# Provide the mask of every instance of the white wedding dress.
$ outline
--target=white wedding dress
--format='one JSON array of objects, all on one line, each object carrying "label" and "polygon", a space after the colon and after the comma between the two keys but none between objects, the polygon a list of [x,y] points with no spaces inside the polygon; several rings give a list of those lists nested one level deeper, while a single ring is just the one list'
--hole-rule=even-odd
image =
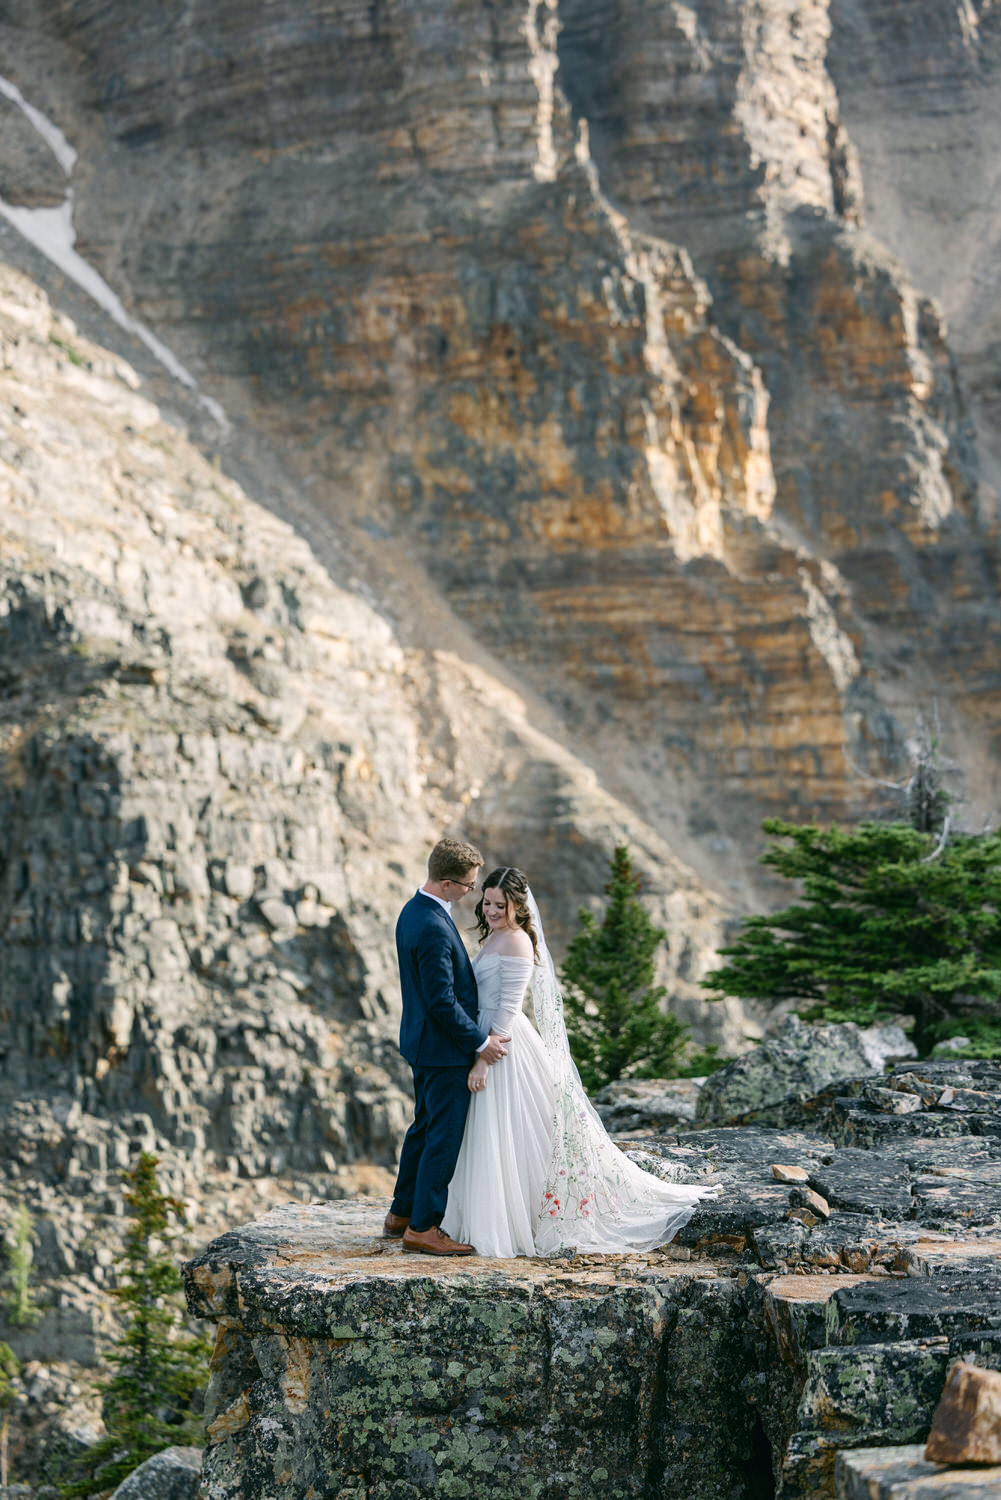
[{"label": "white wedding dress", "polygon": [[[504,1258],[574,1252],[597,1253],[642,1252],[668,1242],[688,1220],[700,1200],[719,1190],[713,1187],[664,1183],[635,1164],[614,1146],[584,1092],[569,1055],[560,993],[538,918],[540,961],[481,950],[474,960],[481,1024],[511,1038],[505,1058],[491,1067],[485,1088],[471,1096],[465,1131],[441,1227],[450,1236],[473,1245],[480,1255]],[[523,1012],[522,1004],[530,984],[541,1034]]]}]

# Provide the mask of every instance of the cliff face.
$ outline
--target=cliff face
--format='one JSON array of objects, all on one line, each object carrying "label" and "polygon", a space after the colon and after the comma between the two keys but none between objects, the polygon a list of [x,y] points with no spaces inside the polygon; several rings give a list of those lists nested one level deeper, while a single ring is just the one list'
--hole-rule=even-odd
[{"label": "cliff face", "polygon": [[[0,286],[3,494],[0,612],[3,700],[0,710],[0,918],[0,1077],[6,1098],[41,1093],[101,1117],[136,1110],[197,1165],[232,1163],[249,1176],[295,1170],[337,1171],[358,1159],[392,1163],[406,1118],[405,1077],[393,1043],[399,1001],[391,924],[420,877],[427,849],[441,827],[471,824],[493,856],[524,838],[529,819],[543,808],[551,845],[538,838],[537,888],[558,933],[578,897],[599,884],[608,841],[631,836],[660,912],[677,931],[671,980],[688,993],[720,930],[720,908],[698,879],[595,785],[594,777],[527,721],[525,705],[482,672],[404,650],[383,616],[329,579],[304,542],[202,458],[138,391],[138,378],[126,362],[90,343],[22,276],[5,271]],[[555,861],[564,842],[576,847],[576,887]]]},{"label": "cliff face", "polygon": [[[962,385],[917,260],[908,274],[880,241],[884,220],[870,212],[880,123],[895,106],[892,5],[862,21],[852,6],[753,3],[642,7],[621,0],[394,6],[219,6],[197,13],[138,5],[124,27],[116,8],[53,0],[13,36],[25,77],[85,148],[73,180],[81,246],[222,393],[226,409],[287,442],[289,467],[309,481],[312,509],[356,526],[383,578],[420,556],[438,590],[486,646],[542,694],[612,787],[680,848],[693,841],[710,867],[764,811],[839,816],[857,812],[870,792],[849,764],[894,771],[917,706],[935,696],[966,768],[973,801],[989,799],[997,724],[996,531]],[[957,97],[981,134],[984,175],[997,157],[986,145],[995,20],[986,12]],[[843,82],[854,121],[871,73],[889,76],[885,106],[857,148],[840,99]],[[923,58],[971,7],[923,7]],[[997,363],[986,351],[977,391],[993,390]]]},{"label": "cliff face", "polygon": [[[143,1079],[158,1118],[261,1171],[273,1132],[255,1111],[216,1138],[200,1095],[268,1053],[267,995],[287,999],[290,1052],[349,1092],[353,1052],[338,1062],[327,1032],[357,1035],[374,1058],[393,1021],[388,922],[435,827],[455,826],[530,869],[558,936],[602,883],[609,843],[628,835],[673,937],[667,979],[684,1006],[719,934],[722,909],[745,876],[734,840],[765,812],[849,815],[869,794],[853,765],[887,770],[917,703],[936,697],[974,808],[993,784],[998,690],[996,528],[963,389],[937,310],[865,224],[907,245],[933,190],[884,192],[877,159],[921,77],[934,97],[921,116],[924,145],[962,141],[986,182],[998,22],[992,11],[930,4],[895,59],[898,10],[812,3],[638,7],[616,0],[480,5],[130,7],[51,0],[5,13],[3,212],[58,204],[69,175],[79,248],[223,401],[233,424],[199,429],[227,468],[307,531],[335,586],[301,546],[164,428],[98,352],[75,356],[33,292],[7,298],[12,457],[5,587],[10,690],[6,776],[9,1074],[51,1086],[63,1066],[83,1096],[118,1108]],[[979,422],[992,402],[993,337],[968,268],[952,298]],[[389,1150],[397,1117],[350,1119],[329,1097],[335,1153]],[[278,1117],[313,1142],[315,1100],[292,1069]],[[197,1020],[222,995],[230,1063]],[[23,102],[45,109],[70,140],[46,145]],[[912,269],[944,281],[942,238]],[[260,1019],[258,1041],[232,1017],[233,995]],[[717,1010],[709,1032],[735,1042],[741,1023]],[[970,221],[989,238],[992,208]]]},{"label": "cliff face", "polygon": [[666,978],[680,1008],[727,1046],[739,1045],[748,1025],[739,1005],[719,1010],[695,999],[695,981],[720,939],[724,910],[710,889],[539,724],[539,712],[472,660],[404,645],[382,614],[326,572],[303,540],[207,460],[144,393],[133,366],[86,337],[23,273],[0,271],[0,1227],[20,1200],[34,1217],[33,1288],[44,1309],[37,1329],[0,1329],[29,1368],[11,1450],[17,1475],[34,1476],[96,1418],[91,1371],[116,1330],[108,1296],[122,1231],[121,1173],[143,1148],[158,1153],[163,1184],[184,1199],[201,1236],[283,1200],[386,1192],[409,1115],[409,1076],[395,1048],[399,999],[393,939],[395,913],[419,881],[430,842],[448,827],[478,839],[493,862],[532,849],[532,878],[556,938],[604,881],[609,848],[629,840],[655,914],[673,933]]},{"label": "cliff face", "polygon": [[[978,460],[968,404],[938,309],[923,292],[943,293],[945,277],[924,278],[921,253],[904,260],[914,282],[877,235],[893,215],[882,207],[880,173],[868,174],[874,132],[861,158],[843,120],[836,78],[860,107],[873,72],[906,68],[890,25],[854,31],[841,6],[703,5],[686,14],[669,5],[651,15],[626,5],[571,4],[564,34],[567,85],[577,109],[591,119],[595,158],[616,202],[648,229],[683,242],[712,291],[714,319],[759,365],[770,397],[769,434],[776,489],[773,517],[824,563],[836,585],[858,656],[834,685],[845,708],[867,683],[890,705],[907,653],[919,654],[931,679],[995,738],[997,731],[996,519],[991,496],[978,488]],[[928,130],[932,112],[970,114],[985,127],[990,60],[982,58],[980,100],[967,89],[959,106],[941,77],[921,116]],[[912,201],[908,246],[923,245],[930,220],[927,185]],[[930,6],[916,27],[926,65],[941,34],[934,15],[964,7]],[[917,163],[895,183],[896,197],[908,199]],[[870,708],[855,732],[880,734]],[[998,387],[997,359],[980,377]],[[958,120],[936,137],[943,149]]]},{"label": "cliff face", "polygon": [[[186,1194],[267,1174],[304,1195],[383,1187],[407,1108],[395,1049],[391,922],[436,832],[453,827],[528,868],[558,940],[603,885],[610,846],[627,837],[671,942],[664,979],[705,1040],[740,1045],[745,1017],[692,999],[730,911],[748,895],[762,813],[847,817],[874,804],[863,771],[897,775],[916,709],[935,699],[974,816],[996,805],[998,728],[996,211],[998,11],[987,3],[735,0],[649,6],[618,0],[535,0],[172,4],[45,0],[0,12],[0,251],[34,280],[4,274],[0,718],[0,1097],[5,1107],[0,1196],[25,1195],[39,1217],[42,1276],[72,1278],[91,1311],[51,1313],[37,1352],[75,1346],[91,1359],[109,1257],[90,1243],[136,1144],[160,1150],[172,1185]],[[18,210],[70,210],[80,252],[229,413],[220,423],[149,359],[156,343],[113,328],[17,237]],[[47,144],[25,101],[66,132]]]},{"label": "cliff face", "polygon": [[983,472],[996,496],[999,490],[998,405],[998,354],[1001,332],[996,280],[1001,222],[997,191],[997,144],[1001,115],[997,81],[1001,58],[1001,17],[990,3],[959,4],[944,0],[917,8],[889,0],[863,5],[851,0],[833,0],[829,67],[838,91],[843,117],[863,164],[863,189],[866,220],[916,283],[938,300],[948,321],[950,343],[971,400]]},{"label": "cliff face", "polygon": [[395,1008],[385,928],[392,901],[407,888],[402,863],[389,870],[387,851],[416,864],[428,832],[418,791],[417,738],[405,691],[403,654],[383,620],[332,585],[288,528],[259,511],[162,421],[128,366],[89,344],[24,279],[5,274],[2,290],[5,479],[0,594],[3,644],[3,848],[2,1069],[7,1088],[64,1092],[92,1111],[142,1110],[198,1160],[208,1148],[259,1173],[327,1152],[330,1165],[388,1149],[403,1119],[396,1078],[376,1068],[369,1104],[350,1102],[359,1053],[369,1059],[376,1024]]}]

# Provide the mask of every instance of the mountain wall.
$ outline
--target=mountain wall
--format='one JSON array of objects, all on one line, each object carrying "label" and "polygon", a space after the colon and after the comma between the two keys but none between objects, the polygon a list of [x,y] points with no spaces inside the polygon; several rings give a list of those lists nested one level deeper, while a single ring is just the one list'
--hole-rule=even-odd
[{"label": "mountain wall", "polygon": [[[22,1202],[33,1217],[32,1291],[42,1310],[37,1328],[0,1327],[25,1367],[10,1449],[18,1478],[56,1472],[60,1456],[86,1440],[98,1416],[92,1374],[116,1329],[110,1296],[123,1225],[122,1173],[143,1149],[158,1154],[162,1184],[187,1204],[187,1244],[283,1201],[389,1192],[400,1139],[409,1120],[409,1074],[395,1048],[399,1001],[392,927],[399,907],[421,880],[429,845],[447,829],[478,839],[491,863],[533,852],[532,879],[556,939],[601,888],[613,844],[629,840],[654,914],[673,934],[664,972],[676,1005],[727,1047],[740,1046],[748,1023],[741,1006],[707,1007],[694,984],[720,940],[727,911],[715,892],[543,727],[532,704],[459,650],[405,645],[383,612],[332,576],[299,534],[251,497],[186,438],[179,415],[149,399],[155,382],[54,308],[34,278],[3,263],[0,267],[0,1235]],[[5,257],[30,261],[7,231],[0,238]],[[101,322],[79,301],[82,322]]]},{"label": "mountain wall", "polygon": [[[381,592],[419,563],[424,584],[518,680],[539,694],[603,781],[712,879],[749,878],[745,846],[762,812],[852,817],[872,803],[870,775],[902,775],[917,712],[935,702],[978,813],[993,804],[998,723],[997,519],[983,434],[999,378],[992,318],[991,208],[971,208],[963,294],[952,289],[935,182],[948,177],[954,201],[992,202],[997,16],[991,7],[935,1],[915,9],[749,0],[643,6],[628,0],[532,0],[500,10],[476,3],[173,6],[95,7],[84,0],[51,0],[6,25],[22,80],[82,148],[72,181],[79,244],[147,322],[165,333],[243,427],[278,441],[315,514],[349,528]],[[976,173],[927,172],[961,143]],[[420,600],[406,599],[399,628],[422,630]],[[924,77],[919,143],[904,137]],[[960,319],[954,349],[941,306]]]},{"label": "mountain wall", "polygon": [[[80,1119],[141,1119],[140,1134],[182,1153],[191,1184],[211,1165],[250,1177],[319,1170],[333,1183],[358,1160],[391,1166],[407,1119],[407,1073],[394,1047],[399,1000],[392,932],[396,911],[421,880],[428,849],[442,828],[469,829],[495,861],[522,843],[532,817],[544,821],[533,879],[557,934],[600,881],[609,845],[631,838],[656,912],[673,930],[670,985],[689,998],[721,932],[721,903],[569,754],[532,725],[523,702],[469,665],[404,649],[383,616],[332,581],[302,539],[208,463],[139,390],[139,377],[123,359],[89,342],[24,274],[0,272],[1,511],[0,520],[0,1098],[11,1110],[11,1151],[38,1100],[53,1132],[36,1170],[51,1176],[66,1151],[78,1171],[114,1168],[124,1146],[89,1141]],[[691,1001],[739,1042],[741,1010],[719,1011]]]},{"label": "mountain wall", "polygon": [[887,805],[876,782],[901,778],[917,714],[937,712],[971,823],[994,812],[998,787],[999,679],[996,238],[998,11],[986,2],[855,5],[843,0],[579,0],[178,3],[13,0],[0,8],[0,322],[3,344],[0,1066],[15,1184],[112,1173],[134,1137],[171,1154],[178,1173],[320,1173],[327,1194],[354,1188],[356,1170],[391,1163],[407,1104],[395,1049],[392,920],[438,831],[460,829],[493,857],[526,865],[559,945],[581,905],[598,902],[612,845],[627,838],[670,942],[664,973],[674,1005],[706,1039],[742,1046],[747,1017],[697,1000],[697,984],[735,912],[760,897],[760,817],[849,818]]}]

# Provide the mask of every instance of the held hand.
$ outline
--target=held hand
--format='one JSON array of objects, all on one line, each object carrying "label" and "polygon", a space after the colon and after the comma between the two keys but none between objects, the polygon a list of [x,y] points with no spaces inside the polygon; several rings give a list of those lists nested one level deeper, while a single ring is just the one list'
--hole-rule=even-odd
[{"label": "held hand", "polygon": [[510,1036],[498,1036],[491,1033],[487,1043],[479,1053],[479,1060],[487,1064],[492,1065],[507,1055],[505,1043],[511,1040]]},{"label": "held hand", "polygon": [[478,1092],[486,1087],[489,1065],[479,1057],[467,1077],[467,1086],[470,1092]]}]

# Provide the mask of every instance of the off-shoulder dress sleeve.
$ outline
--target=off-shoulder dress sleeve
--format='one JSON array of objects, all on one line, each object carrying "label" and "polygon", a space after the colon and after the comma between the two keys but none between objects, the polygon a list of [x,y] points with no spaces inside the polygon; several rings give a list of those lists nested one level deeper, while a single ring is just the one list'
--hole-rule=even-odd
[{"label": "off-shoulder dress sleeve", "polygon": [[533,963],[530,958],[513,955],[500,955],[498,960],[500,971],[499,1001],[491,1018],[493,1028],[503,1033],[510,1033],[515,1015],[521,1013],[523,1000],[532,974]]}]

